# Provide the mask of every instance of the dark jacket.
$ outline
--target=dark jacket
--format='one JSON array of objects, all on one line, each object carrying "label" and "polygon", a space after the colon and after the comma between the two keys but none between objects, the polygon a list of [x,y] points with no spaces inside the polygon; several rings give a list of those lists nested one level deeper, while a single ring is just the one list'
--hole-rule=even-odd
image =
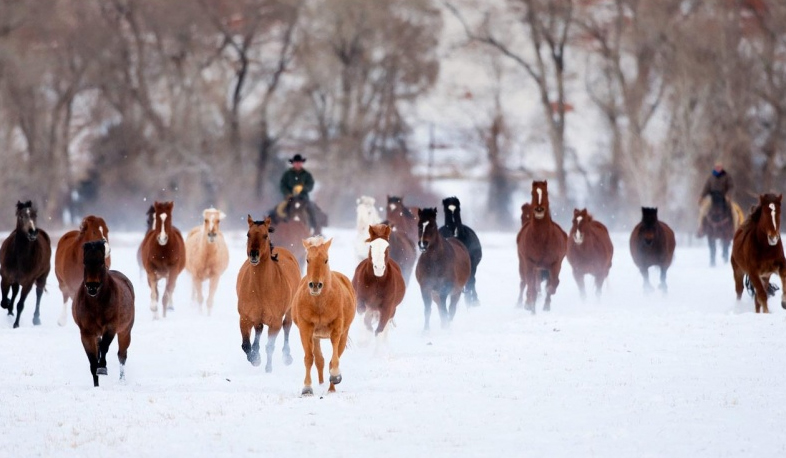
[{"label": "dark jacket", "polygon": [[727,174],[724,169],[717,177],[715,174],[711,174],[707,179],[701,193],[701,198],[708,196],[711,192],[716,191],[721,192],[725,197],[731,191],[734,185],[731,176]]},{"label": "dark jacket", "polygon": [[292,195],[294,187],[299,184],[304,187],[300,193],[305,199],[309,199],[309,192],[313,190],[314,184],[314,180],[311,174],[307,170],[303,169],[297,171],[293,168],[289,168],[283,175],[280,182],[280,190],[284,197]]}]

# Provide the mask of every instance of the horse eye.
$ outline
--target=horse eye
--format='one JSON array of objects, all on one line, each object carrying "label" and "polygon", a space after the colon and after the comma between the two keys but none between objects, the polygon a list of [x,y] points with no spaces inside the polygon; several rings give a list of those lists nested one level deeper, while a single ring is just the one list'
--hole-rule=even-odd
[{"label": "horse eye", "polygon": [[326,259],[325,262],[326,265],[328,263],[328,259]]}]

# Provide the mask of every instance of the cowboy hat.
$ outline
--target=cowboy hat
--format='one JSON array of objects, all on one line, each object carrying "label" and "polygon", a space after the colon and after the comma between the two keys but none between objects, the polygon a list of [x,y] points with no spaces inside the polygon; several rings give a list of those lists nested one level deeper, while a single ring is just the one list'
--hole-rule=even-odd
[{"label": "cowboy hat", "polygon": [[288,160],[290,164],[294,163],[295,162],[306,162],[306,158],[303,157],[299,154],[295,154],[292,158]]}]

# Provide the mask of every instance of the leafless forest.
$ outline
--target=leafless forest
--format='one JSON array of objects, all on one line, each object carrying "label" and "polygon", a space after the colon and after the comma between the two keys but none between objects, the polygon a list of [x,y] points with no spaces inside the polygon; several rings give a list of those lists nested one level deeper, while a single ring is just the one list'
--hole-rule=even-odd
[{"label": "leafless forest", "polygon": [[[412,205],[437,203],[424,184],[427,179],[462,178],[470,170],[448,166],[457,148],[440,148],[439,142],[458,145],[488,188],[482,227],[509,229],[519,220],[514,192],[524,195],[532,178],[549,178],[552,200],[634,217],[640,205],[657,205],[679,227],[692,231],[699,188],[715,160],[722,159],[737,183],[734,197],[746,207],[756,193],[782,190],[786,167],[786,2],[779,0],[320,0],[0,0],[0,216],[0,227],[11,228],[14,202],[32,198],[48,228],[65,228],[87,213],[101,214],[117,228],[143,229],[146,209],[152,199],[176,200],[176,218],[215,204],[232,216],[263,213],[281,198],[276,185],[290,155],[303,153],[320,186],[313,196],[337,224],[351,224],[358,195],[403,194]],[[420,109],[437,94],[453,94],[440,102],[454,114],[448,119]],[[458,61],[475,69],[467,76],[445,71]],[[593,121],[592,138],[575,133]],[[514,103],[513,93],[527,94],[525,104]],[[465,121],[451,126],[446,120],[465,115]]]}]

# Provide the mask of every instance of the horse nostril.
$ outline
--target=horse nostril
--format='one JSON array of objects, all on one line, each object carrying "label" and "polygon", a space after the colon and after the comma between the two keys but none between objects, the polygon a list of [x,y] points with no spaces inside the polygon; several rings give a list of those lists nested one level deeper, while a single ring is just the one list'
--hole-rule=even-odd
[{"label": "horse nostril", "polygon": [[323,283],[321,282],[319,282],[317,286],[318,289],[322,289],[323,287]]},{"label": "horse nostril", "polygon": [[309,288],[312,288],[313,290],[314,286],[313,282],[309,282],[308,284]]}]

